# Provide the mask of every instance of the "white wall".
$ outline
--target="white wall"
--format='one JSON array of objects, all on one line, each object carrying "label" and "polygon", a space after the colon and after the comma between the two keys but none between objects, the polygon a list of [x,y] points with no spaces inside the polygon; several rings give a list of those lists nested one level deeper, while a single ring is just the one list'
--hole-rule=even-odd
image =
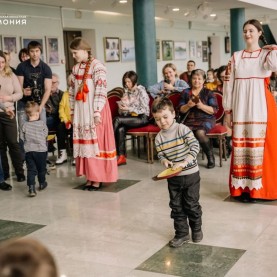
[{"label": "white wall", "polygon": [[[60,60],[64,60],[63,30],[82,30],[83,34],[88,38],[92,46],[93,52],[98,59],[104,62],[103,37],[118,37],[121,39],[134,39],[133,30],[133,20],[131,16],[116,16],[95,14],[91,11],[82,11],[82,18],[75,18],[75,10],[50,7],[40,5],[18,4],[15,5],[10,3],[0,1],[0,15],[27,15],[27,26],[1,26],[0,35],[15,35],[19,38],[24,37],[38,37],[57,36],[59,39],[59,46]],[[215,36],[219,37],[219,41],[222,45],[220,53],[215,53],[215,55],[220,55],[220,64],[227,64],[230,54],[223,53],[224,45],[224,37],[227,31],[222,27],[197,25],[193,23],[189,30],[187,22],[176,22],[164,20],[158,20],[156,23],[156,38],[160,40],[186,41],[188,46],[189,41],[206,41],[208,36]],[[121,86],[121,78],[126,71],[136,69],[135,62],[107,62],[108,78],[108,88],[109,90],[117,86]],[[177,66],[178,72],[182,72],[186,70],[186,66],[187,60],[179,61],[164,61],[157,61],[158,80],[162,79],[162,67],[168,62],[172,62]],[[51,70],[60,75],[61,83],[61,89],[66,89],[65,65],[61,64],[56,66],[51,66]],[[208,66],[207,62],[203,63],[201,58],[193,58],[196,61],[197,67],[207,70]]]}]

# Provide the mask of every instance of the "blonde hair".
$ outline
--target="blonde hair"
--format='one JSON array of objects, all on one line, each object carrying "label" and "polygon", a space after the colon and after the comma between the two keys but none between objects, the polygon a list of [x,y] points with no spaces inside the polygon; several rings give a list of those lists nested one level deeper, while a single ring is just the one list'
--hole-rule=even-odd
[{"label": "blonde hair", "polygon": [[177,70],[176,66],[172,63],[169,63],[165,64],[162,70],[162,73],[165,78],[165,69],[167,68],[171,68],[175,73],[175,77],[178,77]]},{"label": "blonde hair", "polygon": [[84,38],[80,37],[76,37],[70,44],[70,49],[77,50],[85,50],[89,52],[90,54],[91,50],[91,46],[89,44]]},{"label": "blonde hair", "polygon": [[[5,52],[4,53],[1,49],[0,52],[0,57],[4,58],[5,62],[5,66],[3,71],[2,76],[7,77],[8,77],[12,76],[12,72],[13,73],[10,67],[8,62],[7,61],[6,55]],[[10,53],[6,54],[9,55],[9,54]]]},{"label": "blonde hair", "polygon": [[55,261],[53,257],[46,247],[39,242],[35,240],[27,238],[21,239],[13,239],[6,242],[0,245],[0,277],[13,277],[17,276],[24,277],[58,277],[58,272],[57,267]]},{"label": "blonde hair", "polygon": [[39,107],[38,103],[37,103],[33,101],[29,101],[26,103],[25,110],[25,111],[28,117],[32,116],[34,113],[39,112]]}]

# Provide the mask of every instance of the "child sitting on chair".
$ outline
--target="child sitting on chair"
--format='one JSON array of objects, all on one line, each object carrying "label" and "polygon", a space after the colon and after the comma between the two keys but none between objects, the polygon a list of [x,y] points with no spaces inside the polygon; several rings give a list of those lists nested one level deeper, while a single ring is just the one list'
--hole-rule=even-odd
[{"label": "child sitting on chair", "polygon": [[169,247],[179,247],[190,240],[189,231],[189,225],[192,233],[192,241],[196,243],[201,241],[203,237],[201,226],[202,226],[202,210],[199,202],[200,178],[197,160],[197,155],[199,151],[199,144],[192,131],[186,126],[175,122],[175,112],[172,102],[167,98],[158,98],[153,102],[152,109],[153,116],[157,124],[161,129],[155,139],[155,144],[159,159],[166,168],[172,167],[173,170],[181,167],[182,171],[176,176],[167,179],[170,199],[169,205],[171,209],[171,217],[174,221],[175,235],[173,239],[169,241]]}]

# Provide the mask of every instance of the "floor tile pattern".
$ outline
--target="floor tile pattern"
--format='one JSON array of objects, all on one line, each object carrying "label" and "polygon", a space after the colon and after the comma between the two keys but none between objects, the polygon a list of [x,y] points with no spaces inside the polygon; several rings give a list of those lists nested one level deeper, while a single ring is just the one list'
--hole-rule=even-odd
[{"label": "floor tile pattern", "polygon": [[178,276],[201,277],[213,276],[214,277],[223,277],[240,258],[244,254],[245,250],[228,248],[211,246],[198,244],[188,243],[179,248],[171,248],[167,245],[160,250],[135,269],[139,270],[148,271]]}]

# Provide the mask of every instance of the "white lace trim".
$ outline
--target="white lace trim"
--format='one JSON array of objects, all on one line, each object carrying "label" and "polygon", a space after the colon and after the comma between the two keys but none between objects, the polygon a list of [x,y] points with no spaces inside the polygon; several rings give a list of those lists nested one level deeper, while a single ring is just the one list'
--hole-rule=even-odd
[{"label": "white lace trim", "polygon": [[232,186],[236,187],[235,188],[235,189],[242,188],[244,188],[243,189],[247,187],[251,190],[255,189],[258,190],[262,188],[262,178],[256,179],[257,180],[245,179],[238,179],[232,176]]}]

